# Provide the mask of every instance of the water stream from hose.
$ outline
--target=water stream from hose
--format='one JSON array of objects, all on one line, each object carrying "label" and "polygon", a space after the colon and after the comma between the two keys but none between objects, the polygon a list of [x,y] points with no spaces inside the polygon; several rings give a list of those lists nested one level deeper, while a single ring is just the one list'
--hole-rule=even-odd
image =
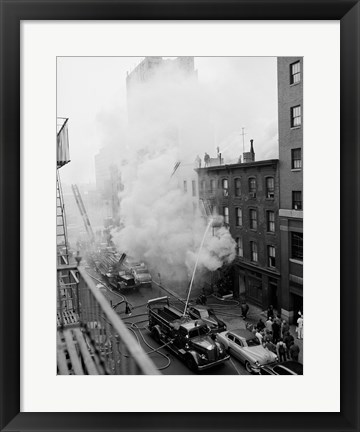
[{"label": "water stream from hose", "polygon": [[194,279],[195,274],[197,267],[201,251],[207,234],[212,224],[213,220],[211,218],[206,228],[200,245],[197,256],[192,275],[189,288],[187,297],[183,314],[183,316],[185,316],[191,291]]}]

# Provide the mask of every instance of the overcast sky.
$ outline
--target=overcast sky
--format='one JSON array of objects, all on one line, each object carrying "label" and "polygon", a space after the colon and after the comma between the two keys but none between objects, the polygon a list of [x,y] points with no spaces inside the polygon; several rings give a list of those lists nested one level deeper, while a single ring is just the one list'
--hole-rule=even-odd
[{"label": "overcast sky", "polygon": [[[121,147],[123,143],[121,138],[127,124],[126,97],[126,75],[144,58],[140,57],[61,57],[57,63],[57,116],[69,118],[69,135],[71,163],[61,169],[63,183],[95,183],[95,170],[94,157],[102,146],[116,143]],[[243,152],[241,132],[245,126],[245,151],[249,150],[248,140],[254,139],[256,160],[274,158],[278,157],[276,57],[196,57],[195,62],[199,83],[202,87],[202,91],[211,95],[211,100],[217,111],[214,128],[216,137],[205,150],[212,156],[216,156],[216,143],[228,156],[236,157]],[[197,153],[203,154],[204,148],[194,149],[194,159]]]}]

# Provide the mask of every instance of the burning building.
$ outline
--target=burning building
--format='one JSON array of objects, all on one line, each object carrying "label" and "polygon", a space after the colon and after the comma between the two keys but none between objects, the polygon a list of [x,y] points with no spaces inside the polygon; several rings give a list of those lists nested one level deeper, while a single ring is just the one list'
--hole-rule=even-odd
[{"label": "burning building", "polygon": [[255,161],[255,154],[252,139],[249,153],[244,153],[244,163],[217,165],[197,169],[199,180],[199,198],[212,213],[222,215],[225,224],[236,243],[236,258],[233,265],[234,275],[233,284],[234,296],[243,298],[266,309],[270,303],[277,308],[280,285],[280,239],[278,210],[279,206],[279,163],[278,159]]}]

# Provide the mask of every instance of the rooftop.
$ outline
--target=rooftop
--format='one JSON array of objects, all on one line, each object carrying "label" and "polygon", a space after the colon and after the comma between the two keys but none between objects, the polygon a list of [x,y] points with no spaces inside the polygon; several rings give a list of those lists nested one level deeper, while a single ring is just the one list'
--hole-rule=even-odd
[{"label": "rooftop", "polygon": [[268,160],[264,160],[252,162],[244,163],[240,163],[228,164],[205,167],[199,168],[194,169],[200,174],[209,171],[227,170],[228,171],[237,168],[242,168],[246,169],[250,167],[270,166],[276,164],[278,164],[279,160],[280,159],[270,159]]}]

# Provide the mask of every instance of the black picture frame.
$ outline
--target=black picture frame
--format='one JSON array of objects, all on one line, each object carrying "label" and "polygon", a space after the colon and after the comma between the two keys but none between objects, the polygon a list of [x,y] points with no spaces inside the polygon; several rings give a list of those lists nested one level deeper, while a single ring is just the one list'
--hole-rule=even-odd
[{"label": "black picture frame", "polygon": [[[360,1],[334,0],[276,0],[175,0],[149,1],[93,0],[60,1],[56,0],[0,0],[1,26],[1,104],[0,131],[1,135],[0,160],[0,261],[1,296],[0,301],[0,374],[0,430],[5,431],[69,431],[80,430],[103,431],[176,431],[227,431],[298,430],[359,431],[359,315],[360,308],[358,291],[359,281],[359,110],[360,58],[359,54],[360,20]],[[133,413],[20,413],[20,264],[21,260],[20,235],[20,88],[20,20],[89,20],[103,20],[163,19],[216,20],[341,20],[341,279],[341,413],[217,413]],[[290,397],[294,389],[281,389],[273,382],[272,393],[279,398],[279,410],[281,410],[281,397]],[[326,322],[331,313],[323,305],[323,317],[318,324],[326,332]],[[330,347],[325,347],[322,361],[331,361],[329,354]],[[322,175],[330,175],[324,167],[318,166]],[[239,404],[245,395],[239,394]]]}]

